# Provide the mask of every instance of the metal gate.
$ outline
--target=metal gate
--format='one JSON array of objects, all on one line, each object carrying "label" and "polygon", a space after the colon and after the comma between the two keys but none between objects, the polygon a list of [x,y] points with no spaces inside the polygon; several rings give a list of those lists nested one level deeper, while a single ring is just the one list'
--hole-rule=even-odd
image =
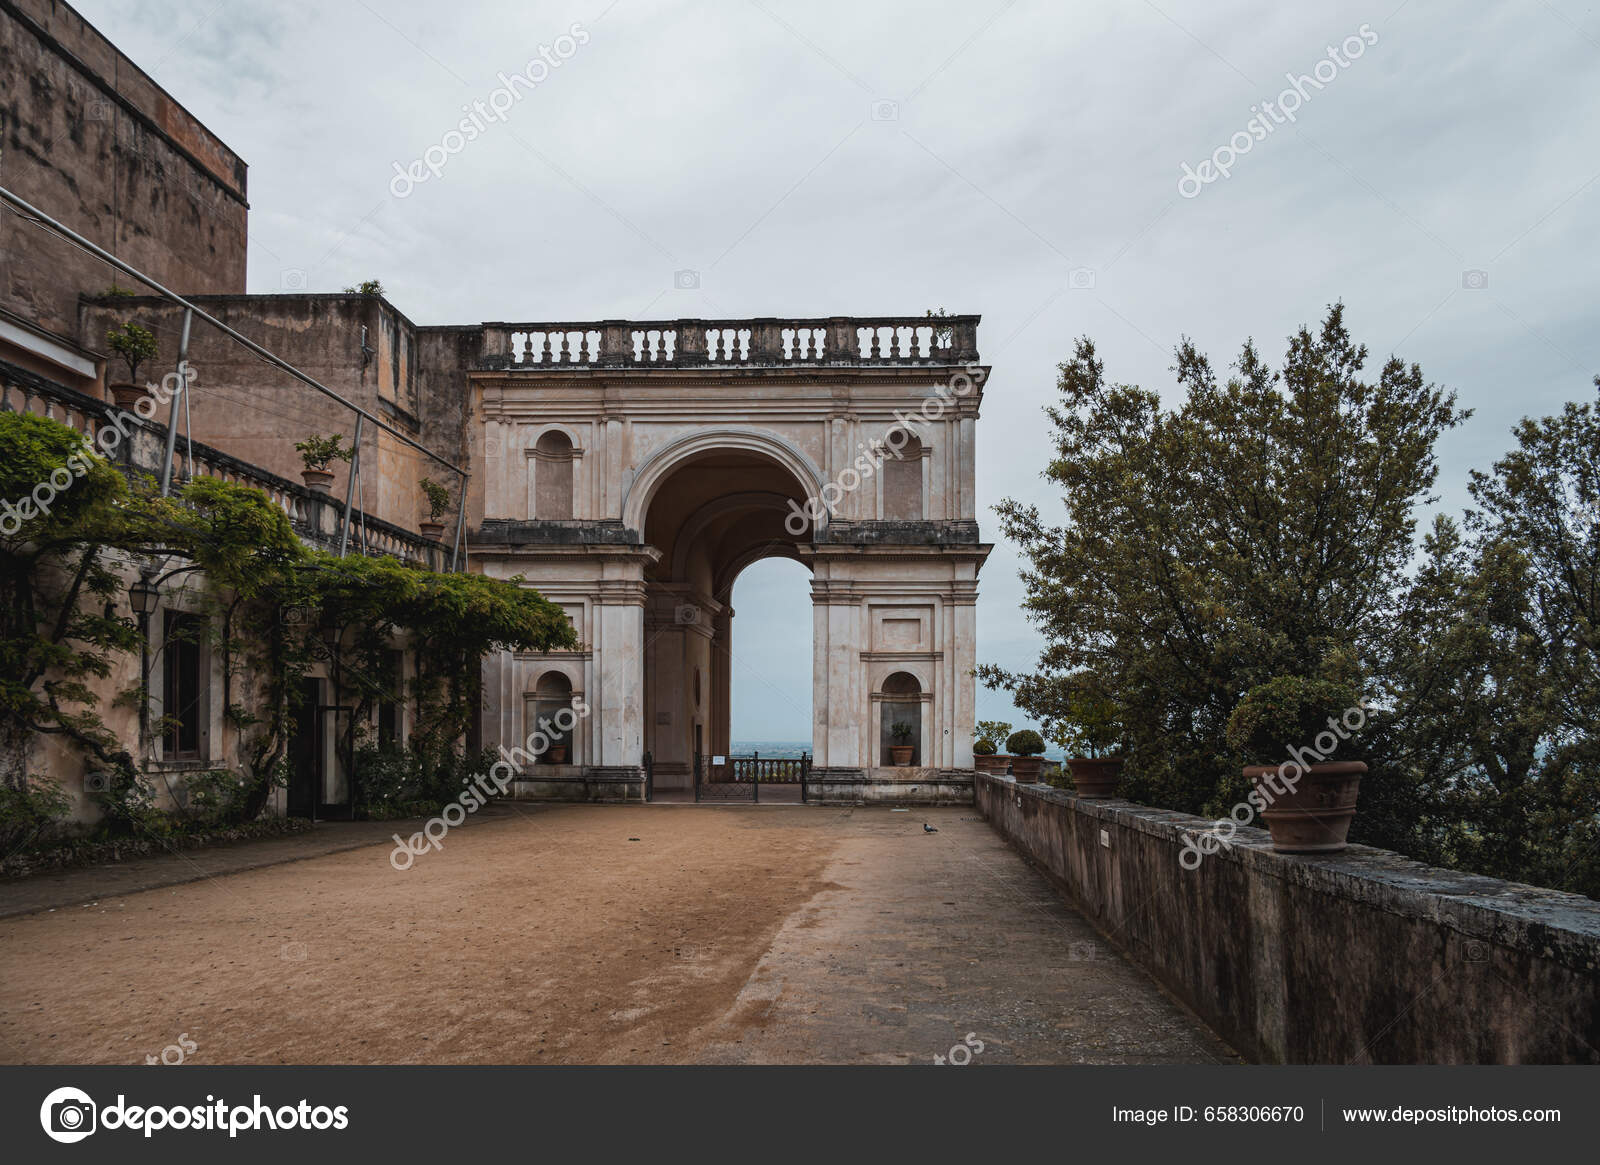
[{"label": "metal gate", "polygon": [[696,802],[760,803],[764,797],[770,802],[804,803],[811,762],[809,753],[797,758],[762,758],[757,752],[747,756],[696,754],[694,761],[694,798]]}]

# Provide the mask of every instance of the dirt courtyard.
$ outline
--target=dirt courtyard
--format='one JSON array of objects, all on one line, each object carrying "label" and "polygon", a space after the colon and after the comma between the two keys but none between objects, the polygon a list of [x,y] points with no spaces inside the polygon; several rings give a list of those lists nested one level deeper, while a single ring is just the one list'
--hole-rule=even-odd
[{"label": "dirt courtyard", "polygon": [[193,1063],[435,1063],[932,1062],[960,1043],[980,1062],[1208,1062],[1234,1059],[1223,1044],[1122,959],[969,809],[654,806],[528,807],[454,831],[402,873],[389,863],[392,842],[0,920],[0,1060],[9,1063],[138,1063],[180,1045]]}]

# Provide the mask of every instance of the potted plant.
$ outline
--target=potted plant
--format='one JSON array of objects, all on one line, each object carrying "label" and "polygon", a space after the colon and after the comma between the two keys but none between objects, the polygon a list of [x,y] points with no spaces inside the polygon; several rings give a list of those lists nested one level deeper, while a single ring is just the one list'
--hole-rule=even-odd
[{"label": "potted plant", "polygon": [[1013,730],[1009,723],[991,720],[977,721],[974,729],[975,741],[973,748],[975,767],[980,771],[994,773],[1005,773],[1011,758],[999,751],[997,742],[1005,741]]},{"label": "potted plant", "polygon": [[429,516],[426,520],[419,522],[419,530],[424,537],[437,541],[442,538],[444,530],[443,523],[439,520],[449,505],[451,498],[447,488],[425,477],[419,483],[428,506]]},{"label": "potted plant", "polygon": [[153,333],[130,321],[107,333],[108,346],[127,364],[129,380],[108,385],[117,408],[132,410],[147,393],[147,388],[137,382],[139,366],[158,355],[158,345]]},{"label": "potted plant", "polygon": [[545,751],[546,762],[553,765],[562,765],[567,762],[568,746],[564,741],[557,741],[549,745]]},{"label": "potted plant", "polygon": [[[1368,767],[1362,761],[1347,759],[1352,731],[1366,721],[1357,683],[1339,679],[1280,676],[1251,689],[1234,710],[1227,727],[1227,740],[1252,762],[1242,770],[1254,787],[1249,799],[1265,819],[1275,851],[1293,853],[1326,853],[1346,849],[1349,826],[1355,814],[1360,782]],[[1349,722],[1353,712],[1359,718],[1354,726]]]},{"label": "potted plant", "polygon": [[890,750],[893,764],[898,767],[908,766],[911,762],[914,750],[912,740],[915,729],[909,722],[899,721],[891,725],[891,736],[894,742]]},{"label": "potted plant", "polygon": [[997,745],[985,736],[974,742],[973,749],[975,767],[981,772],[1004,772],[1008,758],[998,754]]},{"label": "potted plant", "polygon": [[354,453],[354,447],[343,447],[341,434],[335,434],[330,437],[314,435],[294,444],[295,449],[301,453],[304,465],[302,476],[305,486],[314,492],[324,494],[329,493],[335,476],[328,466],[335,460],[350,462]]},{"label": "potted plant", "polygon": [[1078,796],[1098,798],[1115,796],[1117,781],[1124,760],[1115,750],[1122,737],[1122,727],[1116,704],[1106,697],[1089,674],[1081,673],[1067,679],[1064,714],[1051,725],[1051,737],[1067,754],[1066,764]]},{"label": "potted plant", "polygon": [[1031,729],[1023,729],[1011,734],[1007,740],[1007,748],[1011,755],[1010,766],[1013,777],[1019,783],[1036,781],[1042,768],[1040,756],[1045,750],[1045,742],[1039,733]]}]

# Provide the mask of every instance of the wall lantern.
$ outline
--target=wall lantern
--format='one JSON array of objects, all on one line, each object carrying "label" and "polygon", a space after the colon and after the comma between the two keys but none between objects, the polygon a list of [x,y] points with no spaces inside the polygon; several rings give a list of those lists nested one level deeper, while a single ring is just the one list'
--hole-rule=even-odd
[{"label": "wall lantern", "polygon": [[150,573],[142,573],[138,581],[130,585],[129,593],[132,610],[143,622],[155,611],[159,597],[159,589],[153,584]]}]

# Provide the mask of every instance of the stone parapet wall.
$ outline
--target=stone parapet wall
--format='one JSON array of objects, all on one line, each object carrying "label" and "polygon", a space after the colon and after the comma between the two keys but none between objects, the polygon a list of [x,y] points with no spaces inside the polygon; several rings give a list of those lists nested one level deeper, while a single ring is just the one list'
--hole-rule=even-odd
[{"label": "stone parapet wall", "polygon": [[1049,875],[1122,952],[1156,978],[1239,1050],[1259,1061],[1294,1063],[1600,1063],[1600,903],[1580,896],[1422,865],[1390,852],[1357,845],[1328,857],[1274,853],[1265,830],[1241,828],[1227,847],[1183,859],[1186,843],[1213,824],[1199,818],[1115,800],[1083,800],[1069,793],[980,772],[976,779],[976,806],[996,830]]}]

